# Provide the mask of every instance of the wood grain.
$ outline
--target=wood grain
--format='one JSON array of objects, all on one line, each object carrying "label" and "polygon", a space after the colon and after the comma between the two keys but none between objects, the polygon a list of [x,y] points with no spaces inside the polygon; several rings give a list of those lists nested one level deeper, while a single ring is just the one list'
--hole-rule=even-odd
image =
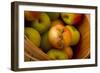
[{"label": "wood grain", "polygon": [[25,58],[24,56],[25,61],[38,61],[38,59],[34,57],[32,57],[26,50],[24,53]]},{"label": "wood grain", "polygon": [[44,53],[41,49],[36,46],[25,36],[24,44],[25,48],[25,52],[26,50],[29,54],[30,52],[30,56],[31,55],[35,58],[39,60],[49,60],[49,59],[48,55]]},{"label": "wood grain", "polygon": [[88,58],[90,53],[90,15],[88,14],[84,16],[84,20],[83,21],[80,25],[79,27],[78,25],[78,29],[81,35],[81,38],[76,50],[75,55],[74,53],[75,58],[79,59],[84,58]]}]

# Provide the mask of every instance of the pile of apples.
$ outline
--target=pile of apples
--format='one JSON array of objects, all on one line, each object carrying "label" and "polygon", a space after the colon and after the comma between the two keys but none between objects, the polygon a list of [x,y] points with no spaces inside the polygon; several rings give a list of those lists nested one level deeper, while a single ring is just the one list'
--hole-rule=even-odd
[{"label": "pile of apples", "polygon": [[83,14],[75,13],[65,13],[49,12],[36,12],[30,11],[26,11],[24,12],[25,20],[25,34],[29,39],[31,41],[44,52],[51,58],[49,59],[55,60],[72,59],[74,54],[73,49],[75,48],[71,48],[74,46],[78,44],[80,39],[80,33],[77,28],[77,26],[80,26],[80,22],[81,24],[83,18]]}]

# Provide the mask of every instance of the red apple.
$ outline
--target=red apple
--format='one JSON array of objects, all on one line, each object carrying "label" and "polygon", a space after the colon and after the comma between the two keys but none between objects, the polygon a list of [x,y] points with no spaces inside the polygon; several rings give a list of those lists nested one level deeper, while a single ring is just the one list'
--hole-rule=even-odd
[{"label": "red apple", "polygon": [[40,14],[39,12],[26,11],[24,12],[25,18],[26,20],[31,21],[32,21],[39,18]]},{"label": "red apple", "polygon": [[78,25],[82,19],[83,14],[73,13],[61,13],[61,16],[63,20],[66,24],[73,25]]},{"label": "red apple", "polygon": [[51,28],[49,31],[48,38],[49,36],[49,40],[52,46],[58,49],[63,49],[65,47],[70,45],[72,40],[71,34],[69,30],[68,29],[63,26],[65,25],[59,24],[57,25],[56,25],[52,27]]}]

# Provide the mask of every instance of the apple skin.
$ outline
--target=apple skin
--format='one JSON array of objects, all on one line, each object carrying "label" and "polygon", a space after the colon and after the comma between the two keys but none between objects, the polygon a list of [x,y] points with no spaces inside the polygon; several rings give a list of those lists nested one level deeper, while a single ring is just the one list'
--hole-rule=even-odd
[{"label": "apple skin", "polygon": [[71,33],[72,37],[72,41],[71,44],[72,46],[77,45],[80,39],[80,34],[78,30],[73,26],[69,25],[68,25],[66,26],[64,27],[68,29],[69,29]]},{"label": "apple skin", "polygon": [[66,47],[64,50],[64,51],[68,57],[68,59],[71,59],[73,56],[73,51],[71,47]]},{"label": "apple skin", "polygon": [[30,27],[26,27],[25,30],[25,34],[28,38],[31,42],[32,41],[38,48],[40,45],[41,39],[40,35],[38,31]]},{"label": "apple skin", "polygon": [[66,56],[65,52],[55,49],[52,49],[48,51],[47,54],[50,58],[50,59],[55,60],[63,60],[68,59],[67,54]]},{"label": "apple skin", "polygon": [[83,18],[83,14],[70,13],[61,13],[61,17],[66,24],[71,25],[78,25],[82,19]]},{"label": "apple skin", "polygon": [[54,26],[60,24],[64,25],[64,24],[61,20],[57,19],[58,20],[55,20],[51,22],[51,26]]},{"label": "apple skin", "polygon": [[51,21],[55,20],[59,18],[60,13],[54,12],[47,12],[48,16],[49,16]]},{"label": "apple skin", "polygon": [[52,27],[51,28],[49,31],[48,38],[49,36],[49,40],[52,46],[57,49],[62,49],[67,46],[70,46],[72,39],[71,33],[68,29],[63,26],[65,25],[59,24],[57,25],[56,25]]},{"label": "apple skin", "polygon": [[49,16],[45,13],[40,13],[39,19],[36,20],[32,22],[32,27],[37,30],[40,34],[42,34],[47,31],[50,27],[51,25],[50,26],[51,22]]},{"label": "apple skin", "polygon": [[34,21],[34,20],[39,18],[40,14],[39,12],[26,11],[24,12],[25,20],[30,21]]},{"label": "apple skin", "polygon": [[48,32],[47,32],[43,34],[41,38],[41,47],[44,52],[48,52],[52,47],[49,41],[48,36]]}]

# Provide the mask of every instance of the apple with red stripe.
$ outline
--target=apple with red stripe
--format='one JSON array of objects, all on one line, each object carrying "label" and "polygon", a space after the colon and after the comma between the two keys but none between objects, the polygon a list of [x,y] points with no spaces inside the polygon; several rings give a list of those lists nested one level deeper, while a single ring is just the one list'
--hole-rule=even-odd
[{"label": "apple with red stripe", "polygon": [[71,25],[77,25],[82,21],[83,15],[84,14],[74,13],[61,13],[61,17],[66,24]]}]

